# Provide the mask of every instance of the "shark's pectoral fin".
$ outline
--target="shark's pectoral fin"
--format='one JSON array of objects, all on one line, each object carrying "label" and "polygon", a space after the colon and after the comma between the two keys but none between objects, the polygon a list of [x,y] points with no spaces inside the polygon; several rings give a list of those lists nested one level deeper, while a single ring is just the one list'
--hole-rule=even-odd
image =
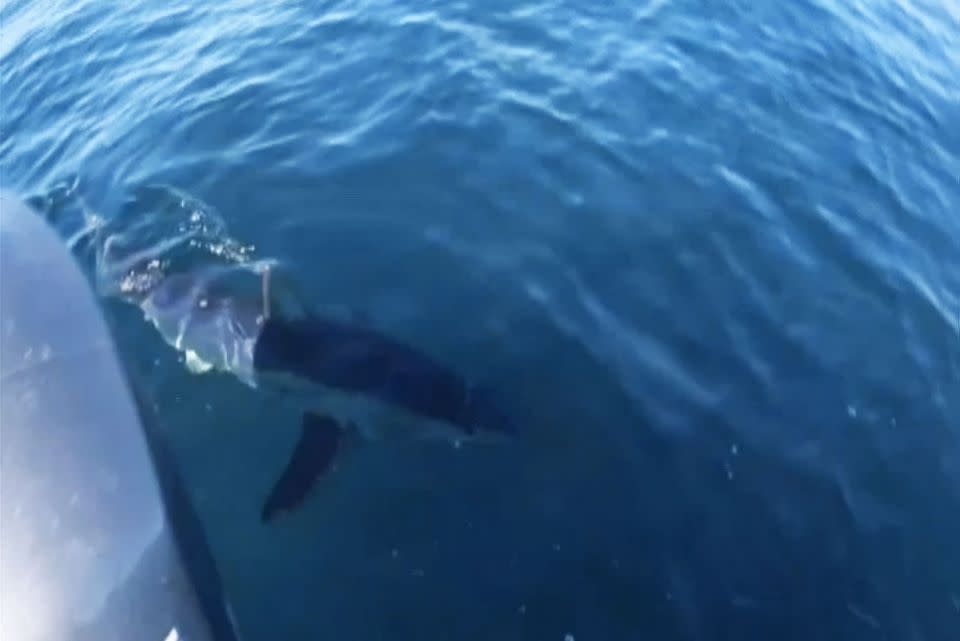
[{"label": "shark's pectoral fin", "polygon": [[282,513],[295,509],[304,501],[317,479],[330,469],[340,445],[343,431],[340,425],[333,419],[327,416],[307,412],[303,417],[301,433],[289,462],[271,491],[262,509],[261,518],[264,522],[270,521]]}]

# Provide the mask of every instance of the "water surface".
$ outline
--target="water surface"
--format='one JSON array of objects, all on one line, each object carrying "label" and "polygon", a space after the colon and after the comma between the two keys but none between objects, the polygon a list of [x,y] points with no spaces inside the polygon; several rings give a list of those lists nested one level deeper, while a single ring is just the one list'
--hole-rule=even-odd
[{"label": "water surface", "polygon": [[[137,312],[116,297],[112,278],[96,278],[119,339],[153,393],[213,542],[241,626],[248,639],[740,639],[956,639],[960,618],[960,14],[953,3],[928,0],[749,2],[369,1],[180,3],[10,0],[0,8],[0,180],[33,197],[79,248],[87,225],[134,223],[140,238],[197,237],[200,251],[224,260],[281,260],[308,300],[360,311],[377,326],[496,386],[523,431],[516,444],[454,447],[442,442],[398,439],[352,447],[302,511],[269,526],[259,524],[259,506],[297,438],[298,416],[287,404],[218,374],[193,375]],[[197,212],[218,223],[206,233],[167,226]]]}]

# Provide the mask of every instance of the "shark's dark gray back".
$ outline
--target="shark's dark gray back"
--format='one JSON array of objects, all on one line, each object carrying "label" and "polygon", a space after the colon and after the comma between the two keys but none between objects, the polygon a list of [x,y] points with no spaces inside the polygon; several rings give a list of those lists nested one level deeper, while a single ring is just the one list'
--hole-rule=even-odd
[{"label": "shark's dark gray back", "polygon": [[447,422],[469,433],[479,430],[513,432],[513,425],[489,396],[476,389],[454,370],[438,362],[421,351],[369,328],[315,316],[292,320],[271,318],[264,323],[254,350],[254,368],[259,373],[289,373],[321,385],[350,392],[362,393],[426,418]]}]

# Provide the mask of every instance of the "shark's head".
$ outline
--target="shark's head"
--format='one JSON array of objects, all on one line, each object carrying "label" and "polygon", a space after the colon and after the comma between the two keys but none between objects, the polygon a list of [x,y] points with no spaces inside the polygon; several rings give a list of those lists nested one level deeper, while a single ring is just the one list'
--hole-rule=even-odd
[{"label": "shark's head", "polygon": [[185,354],[189,369],[198,372],[214,369],[234,374],[249,384],[254,384],[253,363],[253,347],[263,322],[263,303],[257,289],[232,287],[221,271],[206,269],[168,275],[156,282],[138,303],[146,317],[158,330],[166,342]]}]

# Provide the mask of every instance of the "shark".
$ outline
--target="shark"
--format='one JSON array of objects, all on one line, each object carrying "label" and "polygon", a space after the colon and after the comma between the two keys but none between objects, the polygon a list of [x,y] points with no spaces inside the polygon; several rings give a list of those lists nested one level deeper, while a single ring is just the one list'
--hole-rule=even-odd
[{"label": "shark", "polygon": [[[331,469],[342,446],[345,431],[360,429],[355,422],[338,420],[323,410],[331,391],[387,405],[432,426],[440,426],[457,441],[480,434],[515,435],[517,427],[486,387],[474,384],[453,368],[412,345],[371,327],[369,323],[355,317],[346,319],[301,305],[294,309],[278,304],[271,287],[272,263],[249,268],[217,265],[157,276],[137,290],[134,300],[167,344],[184,354],[187,367],[195,373],[217,370],[230,374],[252,388],[269,390],[298,398],[304,407],[298,439],[287,464],[266,497],[261,510],[261,521],[268,522],[301,506],[318,480]],[[237,282],[253,272],[259,281],[259,287],[239,287]]]}]

